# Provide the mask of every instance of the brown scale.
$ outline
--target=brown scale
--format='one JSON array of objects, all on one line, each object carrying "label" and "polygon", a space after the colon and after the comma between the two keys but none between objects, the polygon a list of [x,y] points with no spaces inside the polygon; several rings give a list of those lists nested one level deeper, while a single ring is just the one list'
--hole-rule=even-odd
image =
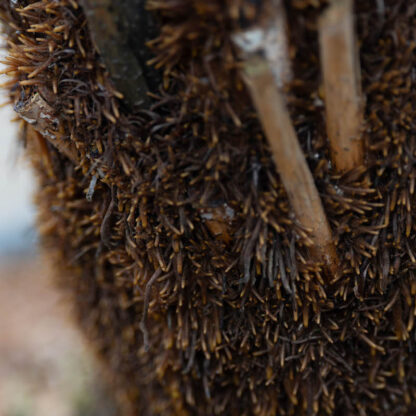
[{"label": "brown scale", "polygon": [[[39,99],[60,123],[24,125],[24,142],[38,176],[39,227],[44,248],[56,265],[59,284],[71,292],[81,326],[115,378],[115,390],[127,414],[200,415],[399,415],[415,413],[415,380],[416,247],[414,241],[414,133],[415,1],[356,2],[365,109],[366,167],[340,174],[330,165],[319,69],[317,20],[328,1],[286,1],[294,77],[288,88],[288,104],[296,131],[323,202],[340,259],[341,274],[331,277],[310,254],[311,239],[293,214],[256,115],[239,73],[240,63],[230,36],[243,20],[255,19],[256,9],[250,1],[148,0],[148,7],[161,23],[159,35],[148,44],[155,56],[150,63],[164,75],[159,89],[150,93],[150,107],[128,110],[95,51],[81,7],[74,0],[38,1],[0,2],[8,43],[6,86],[13,105]],[[65,148],[46,133],[57,132]]]}]

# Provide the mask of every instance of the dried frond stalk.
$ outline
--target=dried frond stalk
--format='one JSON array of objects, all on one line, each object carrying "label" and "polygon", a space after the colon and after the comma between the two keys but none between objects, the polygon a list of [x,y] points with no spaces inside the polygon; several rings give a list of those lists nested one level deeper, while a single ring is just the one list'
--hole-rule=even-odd
[{"label": "dried frond stalk", "polygon": [[352,0],[337,0],[332,2],[319,21],[320,52],[323,72],[326,110],[326,122],[332,158],[337,170],[343,172],[350,170],[362,164],[364,157],[361,133],[363,121],[363,104],[361,86],[360,68],[354,27],[353,6]]},{"label": "dried frond stalk", "polygon": [[275,84],[274,77],[267,62],[258,56],[244,62],[244,76],[270,145],[273,158],[297,219],[302,226],[310,232],[310,236],[313,242],[313,253],[328,266],[331,272],[336,273],[338,261],[332,235],[321,200],[312,176],[301,148],[282,94]]}]

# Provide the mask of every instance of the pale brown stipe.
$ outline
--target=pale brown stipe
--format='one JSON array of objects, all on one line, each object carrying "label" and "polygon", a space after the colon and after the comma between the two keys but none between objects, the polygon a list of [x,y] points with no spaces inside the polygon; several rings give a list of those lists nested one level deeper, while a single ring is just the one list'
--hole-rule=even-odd
[{"label": "pale brown stipe", "polygon": [[275,85],[272,71],[266,61],[261,58],[256,57],[246,61],[244,65],[244,76],[270,145],[275,164],[297,219],[302,226],[309,230],[309,235],[313,242],[313,255],[324,261],[330,272],[335,273],[338,262],[331,232],[320,198],[304,155],[300,146],[282,94]]},{"label": "pale brown stipe", "polygon": [[291,77],[288,41],[286,33],[287,25],[281,0],[275,0],[265,7],[256,25],[235,35],[234,40],[240,50],[243,60],[243,76],[249,90],[269,143],[276,167],[286,191],[297,220],[309,233],[312,243],[311,249],[314,257],[324,262],[331,273],[335,275],[338,262],[332,235],[319,195],[296,134],[290,115],[286,106],[282,89]]},{"label": "pale brown stipe", "polygon": [[361,135],[361,130],[363,119],[363,103],[360,82],[360,68],[355,36],[352,0],[334,0],[331,5],[324,13],[319,21],[319,35],[321,60],[324,82],[324,88],[326,108],[326,122],[331,152],[331,156],[337,170],[341,172],[345,172],[363,164],[363,145]]}]

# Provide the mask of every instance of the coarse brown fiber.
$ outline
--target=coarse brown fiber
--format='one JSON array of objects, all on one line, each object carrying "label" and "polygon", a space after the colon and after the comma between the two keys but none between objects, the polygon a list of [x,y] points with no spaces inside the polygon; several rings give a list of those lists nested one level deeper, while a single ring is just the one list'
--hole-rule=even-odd
[{"label": "coarse brown fiber", "polygon": [[[71,291],[81,327],[116,379],[115,387],[129,414],[140,415],[416,415],[416,331],[414,326],[416,285],[415,205],[416,149],[416,0],[355,1],[365,107],[366,166],[338,176],[331,165],[325,125],[316,21],[328,2],[316,0],[286,0],[294,80],[287,90],[291,116],[327,213],[341,261],[339,276],[331,276],[310,256],[308,233],[297,224],[272,161],[262,129],[238,71],[240,66],[230,36],[254,17],[261,1],[237,0],[148,0],[147,7],[159,24],[159,34],[148,45],[154,57],[148,64],[161,74],[160,87],[150,92],[151,105],[129,109],[115,88],[94,47],[82,9],[75,0],[0,1],[0,9],[8,44],[7,62],[10,79],[5,83],[16,111],[30,121],[22,123],[21,139],[38,177],[39,226],[45,251],[54,260],[58,284]],[[41,120],[31,118],[26,106],[35,101],[47,115]]]}]

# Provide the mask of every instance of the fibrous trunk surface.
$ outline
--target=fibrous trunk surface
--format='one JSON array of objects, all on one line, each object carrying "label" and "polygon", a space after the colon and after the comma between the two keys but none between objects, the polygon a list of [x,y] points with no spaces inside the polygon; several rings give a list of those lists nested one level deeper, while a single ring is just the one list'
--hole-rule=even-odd
[{"label": "fibrous trunk surface", "polygon": [[[148,93],[142,103],[121,90],[117,63],[111,68],[102,42],[95,40],[87,6],[95,2],[70,0],[0,1],[0,8],[8,43],[7,71],[10,77],[6,85],[16,112],[23,118],[21,136],[38,177],[39,227],[45,249],[55,262],[58,282],[72,293],[81,326],[116,378],[115,387],[128,412],[137,415],[409,415],[416,414],[415,314],[416,310],[415,167],[416,0],[355,1],[354,15],[361,61],[361,83],[364,99],[364,164],[340,174],[332,163],[328,140],[318,34],[319,20],[328,5],[324,0],[285,0],[292,78],[284,92],[293,125],[320,196],[339,258],[338,271],[334,275],[313,254],[313,242],[291,207],[257,114],[241,74],[242,63],[232,36],[255,21],[263,2],[236,0],[148,0],[145,8],[153,32],[149,42],[141,33],[122,44],[124,54],[143,70],[139,82]],[[113,33],[124,33],[121,23]],[[144,45],[145,53],[131,45]]]}]

